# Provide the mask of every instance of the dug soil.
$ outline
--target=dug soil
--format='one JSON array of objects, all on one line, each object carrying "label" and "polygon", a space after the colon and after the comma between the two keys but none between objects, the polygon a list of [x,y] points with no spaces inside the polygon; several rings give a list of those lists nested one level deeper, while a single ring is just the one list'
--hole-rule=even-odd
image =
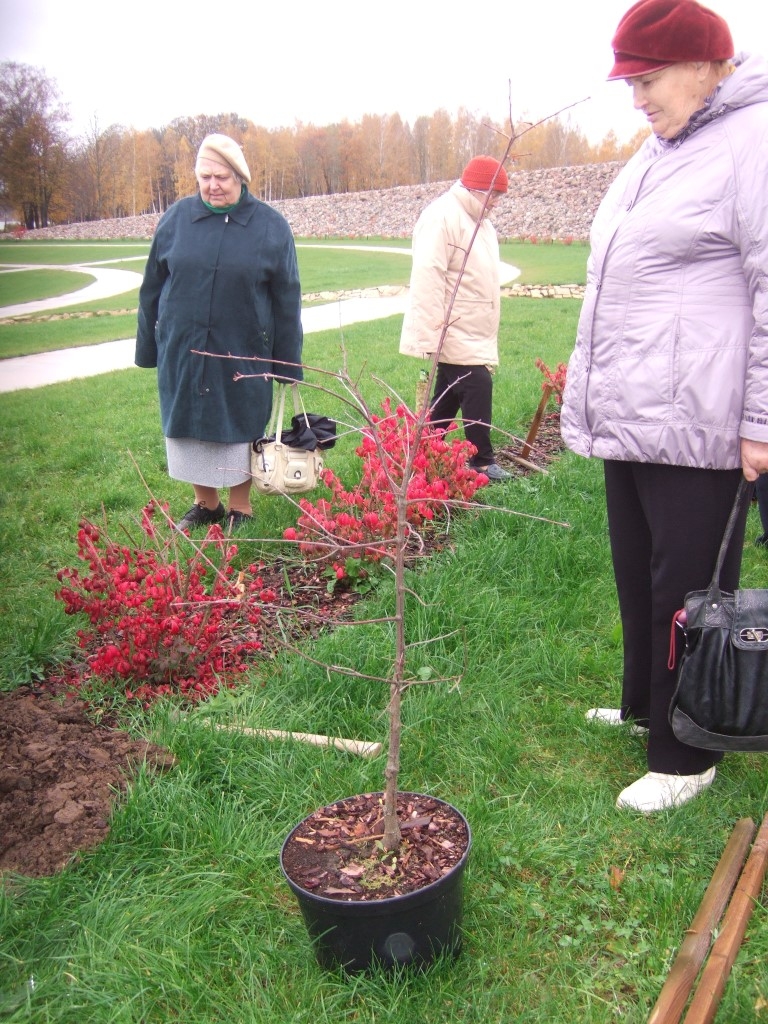
[{"label": "dug soil", "polygon": [[144,761],[157,770],[172,767],[173,756],[153,744],[132,738],[127,733],[96,723],[83,702],[71,699],[59,700],[50,694],[23,687],[0,695],[0,870],[38,877],[51,875],[61,870],[77,852],[99,845],[108,833],[112,805],[124,791],[131,774]]},{"label": "dug soil", "polygon": [[[153,772],[171,769],[175,760],[168,750],[132,737],[83,701],[44,682],[0,694],[0,875],[6,872],[38,877],[56,874],[80,853],[96,846],[108,835],[111,814],[137,767],[145,762]],[[417,838],[426,840],[419,857],[422,880],[434,871],[441,873],[454,855],[451,846],[461,853],[458,833],[444,835],[445,844],[433,843],[437,821],[432,812],[413,807],[417,821],[430,815],[430,823],[411,825],[404,833],[413,847]],[[340,590],[329,596],[324,579],[308,580],[305,573],[299,583],[279,587],[286,603],[293,604],[304,588],[315,591],[326,623],[348,615],[356,595]],[[559,418],[555,412],[543,419],[531,458],[542,469],[560,450]],[[525,475],[530,471],[501,450],[499,462],[514,475]],[[343,888],[350,884],[348,870],[343,880],[331,883]],[[386,885],[387,871],[380,884]],[[405,809],[403,820],[412,812]],[[378,816],[370,825],[377,827]]]}]

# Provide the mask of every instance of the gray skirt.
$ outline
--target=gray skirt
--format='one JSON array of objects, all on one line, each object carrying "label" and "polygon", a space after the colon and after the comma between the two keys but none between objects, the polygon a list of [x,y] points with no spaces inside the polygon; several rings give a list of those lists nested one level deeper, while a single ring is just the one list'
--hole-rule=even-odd
[{"label": "gray skirt", "polygon": [[250,462],[251,446],[249,442],[237,443],[221,443],[205,441],[189,438],[166,438],[166,450],[169,476],[174,479],[200,486],[216,488],[236,486],[250,479]]}]

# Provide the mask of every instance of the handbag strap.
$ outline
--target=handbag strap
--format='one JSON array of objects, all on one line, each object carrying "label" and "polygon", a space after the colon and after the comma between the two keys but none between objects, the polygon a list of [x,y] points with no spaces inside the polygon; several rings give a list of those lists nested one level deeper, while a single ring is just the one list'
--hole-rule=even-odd
[{"label": "handbag strap", "polygon": [[277,383],[269,422],[265,431],[265,437],[274,437],[278,442],[281,439],[284,411],[286,391],[287,384],[281,382]]},{"label": "handbag strap", "polygon": [[743,505],[748,501],[752,490],[752,484],[742,476],[737,491],[733,506],[729,516],[721,543],[712,579],[710,585],[710,589],[715,588],[719,589],[720,572],[732,537],[736,522]]},{"label": "handbag strap", "polygon": [[273,403],[270,420],[264,436],[270,437],[274,436],[277,442],[281,443],[286,396],[289,386],[291,390],[295,416],[301,411],[308,426],[309,422],[300,396],[297,382],[286,383],[278,382],[276,386],[277,394]]},{"label": "handbag strap", "polygon": [[294,414],[298,416],[300,411],[308,429],[309,427],[309,422],[300,392],[298,382],[292,382],[290,386],[292,391],[294,411]]},{"label": "handbag strap", "polygon": [[[721,604],[720,576],[721,570],[733,533],[737,520],[743,505],[750,499],[752,486],[742,474],[718,553],[713,575],[707,590],[707,600],[710,605],[717,605]],[[667,666],[670,670],[674,669],[676,661],[676,626],[685,629],[687,618],[686,608],[682,608],[675,613],[672,618],[668,661]]]}]

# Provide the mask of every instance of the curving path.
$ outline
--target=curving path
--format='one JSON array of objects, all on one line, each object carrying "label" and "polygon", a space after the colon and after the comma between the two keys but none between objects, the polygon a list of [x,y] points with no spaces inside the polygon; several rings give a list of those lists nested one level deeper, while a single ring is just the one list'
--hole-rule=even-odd
[{"label": "curving path", "polygon": [[132,291],[141,285],[142,274],[133,271],[111,268],[101,268],[92,264],[45,265],[3,264],[2,273],[24,270],[35,270],[48,269],[81,273],[86,273],[95,278],[93,282],[72,292],[55,297],[8,306],[0,307],[0,317],[9,317],[67,307],[101,299],[109,298]]},{"label": "curving path", "polygon": [[[134,366],[135,337],[110,342],[0,360],[0,393],[36,388],[68,380],[83,378]],[[304,309],[302,313],[302,322],[305,333],[337,329],[359,322],[369,321],[404,313],[407,301],[407,288],[398,294],[343,299]],[[68,295],[0,308],[0,317],[14,316],[80,304],[84,302],[111,297],[133,291],[141,283],[142,275],[133,271],[101,268],[92,264],[73,264],[56,268],[88,273],[97,278],[94,282]],[[327,247],[410,254],[410,248],[362,246],[327,246]],[[500,266],[500,284],[506,284],[518,277],[520,270],[503,262]],[[14,269],[41,269],[40,265],[14,265]]]}]

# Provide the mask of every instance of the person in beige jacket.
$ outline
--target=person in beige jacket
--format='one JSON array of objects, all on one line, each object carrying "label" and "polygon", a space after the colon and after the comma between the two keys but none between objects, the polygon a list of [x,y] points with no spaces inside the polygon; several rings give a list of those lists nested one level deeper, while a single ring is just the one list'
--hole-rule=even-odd
[{"label": "person in beige jacket", "polygon": [[[493,372],[498,364],[498,334],[500,313],[499,250],[496,230],[487,215],[508,188],[508,176],[501,163],[492,157],[481,155],[470,160],[458,181],[423,210],[415,226],[412,241],[412,266],[409,300],[402,327],[400,352],[410,356],[439,359],[429,417],[433,424],[447,429],[461,411],[465,437],[477,449],[468,464],[494,481],[510,479],[511,475],[497,465],[491,442]],[[462,267],[476,228],[477,232],[462,273]]]}]

